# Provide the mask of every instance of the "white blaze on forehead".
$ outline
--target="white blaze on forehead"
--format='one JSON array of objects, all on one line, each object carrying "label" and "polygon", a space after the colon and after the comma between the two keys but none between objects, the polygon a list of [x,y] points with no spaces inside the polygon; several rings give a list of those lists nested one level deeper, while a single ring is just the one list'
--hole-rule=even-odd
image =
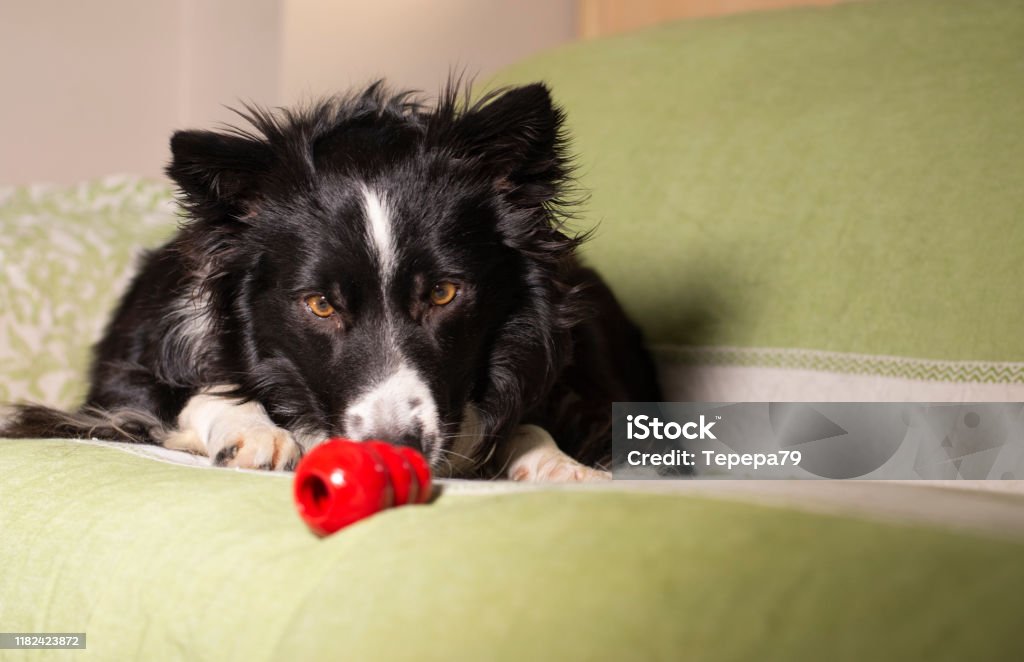
[{"label": "white blaze on forehead", "polygon": [[371,245],[377,256],[383,283],[387,282],[393,272],[395,263],[395,247],[392,232],[392,227],[386,200],[384,196],[368,188],[363,188],[364,204],[367,220],[367,234]]}]

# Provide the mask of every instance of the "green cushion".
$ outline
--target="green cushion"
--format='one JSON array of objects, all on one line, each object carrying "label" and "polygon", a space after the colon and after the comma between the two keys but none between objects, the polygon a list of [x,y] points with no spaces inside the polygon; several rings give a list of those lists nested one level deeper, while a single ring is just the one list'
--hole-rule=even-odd
[{"label": "green cushion", "polygon": [[[681,22],[605,40],[575,43],[502,71],[493,84],[546,80],[567,111],[583,185],[592,194],[582,226],[601,225],[586,252],[656,343],[685,356],[682,347],[780,348],[935,359],[1024,362],[1021,249],[1024,245],[1024,16],[1020,3],[1000,0],[892,0]],[[1024,369],[1017,368],[980,379],[1024,382]],[[835,357],[852,364],[839,369],[883,373],[886,368]],[[786,353],[768,353],[754,362],[786,363]],[[804,363],[817,368],[824,362],[803,356]],[[940,378],[923,368],[915,377]],[[735,353],[724,362],[752,360]]]},{"label": "green cushion", "polygon": [[174,230],[177,218],[169,185],[127,177],[112,177],[67,188],[40,186],[0,189],[0,403],[23,399],[68,407],[77,404],[84,394],[90,346],[97,340],[131,272],[135,256],[143,247],[156,245]]},{"label": "green cushion", "polygon": [[0,621],[5,631],[85,631],[90,656],[99,659],[340,659],[363,660],[539,659],[792,660],[1019,659],[1024,652],[1019,623],[1024,606],[1024,545],[1013,540],[702,498],[588,490],[442,496],[435,504],[388,511],[321,541],[306,530],[292,508],[289,476],[180,466],[73,441],[0,441]]}]

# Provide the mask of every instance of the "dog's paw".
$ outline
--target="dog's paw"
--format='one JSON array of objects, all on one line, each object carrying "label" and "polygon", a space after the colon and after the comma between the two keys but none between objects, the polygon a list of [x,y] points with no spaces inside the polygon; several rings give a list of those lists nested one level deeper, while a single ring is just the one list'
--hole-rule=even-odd
[{"label": "dog's paw", "polygon": [[510,469],[510,479],[517,481],[572,482],[586,482],[609,481],[613,478],[609,472],[585,466],[562,454],[562,457],[548,457],[534,463],[518,463]]},{"label": "dog's paw", "polygon": [[259,425],[236,430],[226,435],[216,450],[211,448],[210,456],[215,466],[271,470],[293,470],[302,455],[302,450],[289,431],[270,425]]},{"label": "dog's paw", "polygon": [[508,477],[516,481],[574,482],[607,481],[613,479],[609,472],[589,467],[578,462],[558,448],[554,440],[546,430],[535,425],[522,425],[516,430],[511,441],[513,453],[508,466]]}]

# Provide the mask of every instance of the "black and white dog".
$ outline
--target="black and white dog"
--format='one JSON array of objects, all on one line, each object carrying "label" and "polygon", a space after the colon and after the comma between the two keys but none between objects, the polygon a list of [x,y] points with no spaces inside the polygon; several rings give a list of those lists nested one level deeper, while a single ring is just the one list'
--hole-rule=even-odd
[{"label": "black and white dog", "polygon": [[95,351],[89,394],[80,411],[69,413],[23,404],[0,434],[21,437],[90,437],[151,443],[207,455],[218,466],[290,469],[309,447],[331,436],[379,438],[420,448],[440,475],[538,480],[583,480],[607,477],[612,400],[659,400],[654,368],[638,332],[597,275],[579,265],[574,252],[583,237],[566,235],[572,182],[561,113],[542,84],[507,89],[470,104],[453,84],[432,108],[375,84],[359,94],[325,101],[303,110],[272,112],[251,108],[244,114],[252,129],[177,132],[170,141],[173,156],[167,172],[178,185],[186,220],[171,242],[147,255]]}]

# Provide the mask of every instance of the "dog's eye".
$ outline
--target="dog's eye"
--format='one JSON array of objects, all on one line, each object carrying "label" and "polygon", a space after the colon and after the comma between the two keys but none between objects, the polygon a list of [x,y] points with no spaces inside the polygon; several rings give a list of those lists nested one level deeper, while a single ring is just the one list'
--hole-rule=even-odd
[{"label": "dog's eye", "polygon": [[312,295],[305,298],[305,302],[313,314],[321,318],[326,318],[331,316],[335,311],[332,305],[328,302],[324,296],[320,295]]},{"label": "dog's eye", "polygon": [[454,299],[458,292],[458,288],[453,282],[444,281],[435,284],[431,289],[430,298],[432,304],[439,306],[443,306],[448,304]]}]

